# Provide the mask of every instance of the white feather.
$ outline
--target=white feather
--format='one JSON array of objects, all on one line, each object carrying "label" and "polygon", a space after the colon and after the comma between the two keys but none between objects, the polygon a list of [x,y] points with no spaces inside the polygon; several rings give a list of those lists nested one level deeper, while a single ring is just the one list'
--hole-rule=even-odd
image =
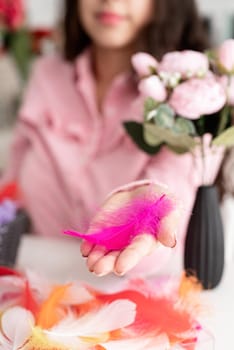
[{"label": "white feather", "polygon": [[35,272],[29,269],[27,269],[25,273],[25,275],[29,283],[30,287],[36,295],[40,300],[44,300],[48,298],[50,294],[52,289],[52,285],[51,282],[50,282],[39,274],[40,273],[35,273]]},{"label": "white feather", "polygon": [[0,330],[0,350],[12,350],[12,344],[10,344],[10,343],[2,334]]},{"label": "white feather", "polygon": [[25,286],[25,282],[21,278],[14,276],[2,276],[0,280],[0,286],[1,284],[0,293],[0,311],[2,311],[7,307],[11,306],[13,304],[15,305],[22,294],[22,292]]},{"label": "white feather", "polygon": [[15,350],[19,349],[30,336],[31,335],[33,326],[35,322],[33,316],[31,312],[21,307],[16,306],[11,308],[4,313],[1,320],[1,325],[3,332],[7,337],[8,341],[11,345],[11,350]]},{"label": "white feather", "polygon": [[63,347],[69,348],[69,350],[78,350],[76,349],[83,350],[90,349],[90,344],[82,342],[78,337],[57,336],[54,335],[47,335],[47,338],[51,341],[57,343],[58,343]]},{"label": "white feather", "polygon": [[80,285],[77,283],[72,283],[72,285],[71,285],[66,293],[66,294],[62,301],[62,304],[67,305],[77,305],[91,301],[94,297],[93,296],[85,287]]},{"label": "white feather", "polygon": [[170,343],[167,336],[165,335],[160,335],[160,336],[153,338],[138,338],[123,340],[118,340],[100,344],[106,350],[120,350],[118,349],[125,350],[168,350],[171,348]]},{"label": "white feather", "polygon": [[95,337],[99,334],[108,332],[125,327],[133,323],[135,319],[136,311],[136,304],[128,300],[118,300],[104,306],[100,309],[90,313],[78,319],[71,315],[62,321],[59,324],[48,331],[43,331],[47,334],[50,335],[72,337]]}]

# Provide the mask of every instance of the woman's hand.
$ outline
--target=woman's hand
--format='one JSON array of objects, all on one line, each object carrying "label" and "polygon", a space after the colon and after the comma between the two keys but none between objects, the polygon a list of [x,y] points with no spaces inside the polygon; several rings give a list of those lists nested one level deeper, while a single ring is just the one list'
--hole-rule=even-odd
[{"label": "woman's hand", "polygon": [[103,214],[108,210],[117,209],[126,204],[130,200],[135,197],[145,193],[149,190],[149,187],[159,196],[163,194],[167,194],[175,204],[175,209],[166,217],[162,221],[156,238],[150,234],[142,232],[142,235],[139,235],[134,238],[130,245],[121,251],[117,251],[107,252],[104,247],[93,245],[85,241],[82,242],[81,247],[81,252],[83,256],[87,258],[87,265],[89,270],[99,276],[103,276],[113,272],[118,275],[123,275],[130,270],[141,261],[142,258],[152,253],[156,249],[159,243],[169,248],[173,248],[176,244],[176,233],[179,211],[177,208],[178,204],[175,203],[175,199],[167,193],[167,190],[162,186],[154,184],[145,183],[140,185],[135,185],[130,188],[114,193],[110,196],[99,211],[91,224],[89,232],[92,232],[95,228],[95,224],[98,223]]},{"label": "woman's hand", "polygon": [[221,166],[224,157],[225,149],[224,147],[212,145],[212,138],[211,134],[204,134],[199,145],[193,149],[194,161],[194,165],[196,180],[197,185],[213,185]]}]

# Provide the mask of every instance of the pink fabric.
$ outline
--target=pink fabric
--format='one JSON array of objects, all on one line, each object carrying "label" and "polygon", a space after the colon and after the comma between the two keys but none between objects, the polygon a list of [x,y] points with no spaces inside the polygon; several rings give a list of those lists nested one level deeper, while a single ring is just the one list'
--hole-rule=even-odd
[{"label": "pink fabric", "polygon": [[97,110],[95,99],[95,82],[91,72],[89,51],[79,56],[75,64],[66,63],[59,57],[49,57],[39,60],[35,65],[20,113],[12,153],[11,161],[6,178],[18,180],[24,195],[24,204],[33,220],[36,232],[43,235],[59,235],[65,229],[85,230],[92,216],[110,191],[127,183],[142,179],[152,179],[166,184],[182,200],[185,211],[181,219],[181,233],[185,232],[185,228],[194,199],[195,192],[200,180],[193,168],[193,159],[189,154],[180,156],[174,154],[165,148],[157,155],[151,158],[136,147],[126,133],[122,125],[123,120],[142,120],[142,101],[140,97],[133,77],[129,74],[121,75],[114,80],[104,101],[102,113]]}]

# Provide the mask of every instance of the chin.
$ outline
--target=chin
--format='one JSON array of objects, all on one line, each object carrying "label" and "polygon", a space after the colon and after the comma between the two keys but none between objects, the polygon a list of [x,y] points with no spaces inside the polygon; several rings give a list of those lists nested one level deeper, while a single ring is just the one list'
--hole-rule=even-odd
[{"label": "chin", "polygon": [[97,46],[102,47],[113,49],[119,49],[128,46],[134,41],[134,37],[133,33],[128,33],[128,35],[126,35],[126,30],[122,28],[116,29],[118,28],[111,28],[108,30],[109,29],[104,30],[96,31],[96,33],[93,32],[91,36],[96,44]]}]

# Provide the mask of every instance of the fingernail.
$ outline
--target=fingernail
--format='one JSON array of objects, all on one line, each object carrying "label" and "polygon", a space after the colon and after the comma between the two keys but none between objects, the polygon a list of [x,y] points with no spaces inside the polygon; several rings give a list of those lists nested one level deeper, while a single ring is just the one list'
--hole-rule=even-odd
[{"label": "fingernail", "polygon": [[175,236],[174,241],[174,242],[172,246],[171,247],[171,248],[175,248],[177,244],[177,240]]},{"label": "fingernail", "polygon": [[101,272],[93,270],[93,274],[98,277],[101,277],[107,275],[109,271],[104,271],[106,270],[102,271],[99,271]]},{"label": "fingernail", "polygon": [[98,277],[102,277],[106,275],[106,272],[98,273],[94,271],[93,270],[93,274]]},{"label": "fingernail", "polygon": [[115,271],[115,273],[118,277],[122,277],[127,273],[122,271],[118,272],[120,271]]}]

